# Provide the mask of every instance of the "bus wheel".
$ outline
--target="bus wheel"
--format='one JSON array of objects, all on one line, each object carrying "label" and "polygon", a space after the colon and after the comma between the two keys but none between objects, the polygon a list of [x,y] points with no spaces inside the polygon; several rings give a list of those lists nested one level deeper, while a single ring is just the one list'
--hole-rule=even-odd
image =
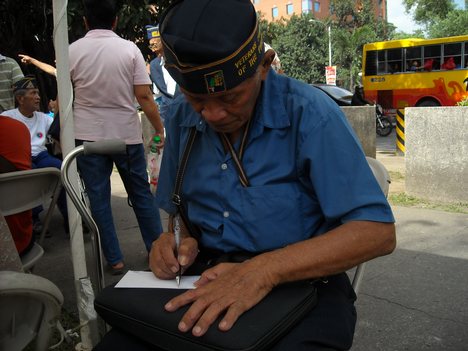
[{"label": "bus wheel", "polygon": [[416,107],[435,107],[442,106],[437,101],[433,100],[424,100],[416,105]]}]

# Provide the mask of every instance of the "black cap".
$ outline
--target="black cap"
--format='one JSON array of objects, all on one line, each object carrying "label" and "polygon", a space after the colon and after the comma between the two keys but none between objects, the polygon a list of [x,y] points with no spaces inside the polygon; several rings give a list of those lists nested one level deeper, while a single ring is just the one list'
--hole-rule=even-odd
[{"label": "black cap", "polygon": [[37,83],[34,76],[25,76],[16,82],[12,85],[13,91],[14,92],[25,89],[37,89],[38,87]]},{"label": "black cap", "polygon": [[165,67],[177,83],[189,92],[203,94],[210,94],[232,89],[254,74],[264,54],[263,43],[255,10],[250,0],[185,0],[175,2],[163,15],[160,22],[160,30],[166,63]]}]

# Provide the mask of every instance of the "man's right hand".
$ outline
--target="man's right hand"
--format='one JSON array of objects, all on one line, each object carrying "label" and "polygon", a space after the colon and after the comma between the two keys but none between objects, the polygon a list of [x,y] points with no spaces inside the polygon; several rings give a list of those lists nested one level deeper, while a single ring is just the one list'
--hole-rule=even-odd
[{"label": "man's right hand", "polygon": [[149,257],[149,265],[151,270],[155,276],[161,279],[174,279],[178,271],[180,265],[183,271],[192,265],[195,260],[198,253],[198,243],[194,238],[182,236],[178,250],[177,251],[174,233],[170,232],[163,232],[158,239],[153,242]]}]

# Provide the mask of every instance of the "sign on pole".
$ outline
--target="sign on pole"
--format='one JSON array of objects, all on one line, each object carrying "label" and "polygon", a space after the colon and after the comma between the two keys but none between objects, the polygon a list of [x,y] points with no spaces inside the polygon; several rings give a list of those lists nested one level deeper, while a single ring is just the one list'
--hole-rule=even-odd
[{"label": "sign on pole", "polygon": [[336,85],[336,66],[326,66],[326,73],[325,71],[326,77],[326,84],[331,85]]}]

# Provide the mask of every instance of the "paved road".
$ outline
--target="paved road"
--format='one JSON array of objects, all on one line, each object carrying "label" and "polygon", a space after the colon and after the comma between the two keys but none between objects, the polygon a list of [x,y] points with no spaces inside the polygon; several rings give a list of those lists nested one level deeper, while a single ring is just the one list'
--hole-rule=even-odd
[{"label": "paved road", "polygon": [[396,149],[396,135],[395,128],[393,128],[392,133],[389,135],[385,137],[380,136],[376,134],[376,149],[378,152],[391,153],[395,153]]}]

